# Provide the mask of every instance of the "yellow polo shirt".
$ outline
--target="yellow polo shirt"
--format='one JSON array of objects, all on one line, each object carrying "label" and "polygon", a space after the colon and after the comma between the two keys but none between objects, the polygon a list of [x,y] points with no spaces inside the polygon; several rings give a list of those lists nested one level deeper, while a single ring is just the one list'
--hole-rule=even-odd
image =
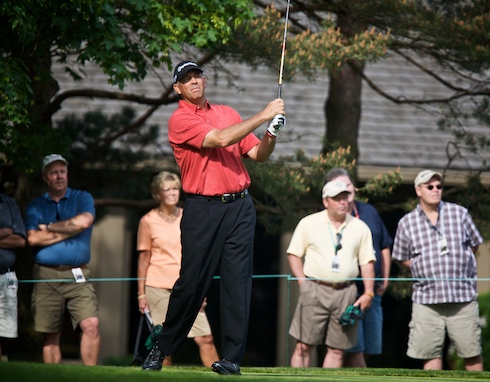
[{"label": "yellow polo shirt", "polygon": [[[326,209],[307,216],[301,219],[294,231],[287,253],[305,259],[303,268],[305,275],[330,282],[340,282],[359,277],[359,266],[376,261],[371,232],[366,223],[350,215],[346,215],[346,221],[337,229],[330,220]],[[335,253],[335,247],[337,243],[337,233],[341,233],[342,237],[340,241],[342,248],[337,252],[338,272],[331,271]]]}]

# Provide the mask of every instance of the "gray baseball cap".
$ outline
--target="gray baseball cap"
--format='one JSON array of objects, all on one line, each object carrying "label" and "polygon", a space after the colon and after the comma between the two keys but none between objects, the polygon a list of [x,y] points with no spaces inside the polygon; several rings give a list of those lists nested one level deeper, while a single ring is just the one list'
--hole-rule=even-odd
[{"label": "gray baseball cap", "polygon": [[42,172],[44,172],[45,168],[50,164],[57,161],[61,161],[62,162],[66,165],[68,165],[68,161],[65,158],[58,154],[51,154],[46,156],[45,156],[42,163]]}]

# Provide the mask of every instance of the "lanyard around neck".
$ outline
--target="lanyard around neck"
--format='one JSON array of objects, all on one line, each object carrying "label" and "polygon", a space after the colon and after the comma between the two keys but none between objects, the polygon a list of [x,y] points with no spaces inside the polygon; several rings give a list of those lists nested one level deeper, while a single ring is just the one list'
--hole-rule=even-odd
[{"label": "lanyard around neck", "polygon": [[328,228],[331,239],[333,246],[335,254],[336,257],[338,252],[341,248],[341,245],[340,241],[342,237],[342,233],[345,227],[345,225],[344,225],[339,233],[337,233],[337,239],[338,237],[337,243],[335,242],[330,225],[328,222]]},{"label": "lanyard around neck", "polygon": [[[437,220],[435,225],[432,224],[430,220],[422,209],[421,207],[419,211],[421,215],[429,225],[431,229],[433,229],[440,237],[444,237],[443,226],[443,214],[442,212],[443,202],[441,201],[437,208],[438,210],[438,215]],[[439,225],[439,226],[441,230],[436,226]]]}]

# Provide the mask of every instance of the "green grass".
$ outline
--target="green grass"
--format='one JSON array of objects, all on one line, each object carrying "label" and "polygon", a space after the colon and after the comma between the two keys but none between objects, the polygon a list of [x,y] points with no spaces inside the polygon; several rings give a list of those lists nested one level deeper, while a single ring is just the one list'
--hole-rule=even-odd
[{"label": "green grass", "polygon": [[266,368],[242,367],[242,376],[223,376],[213,373],[210,369],[196,366],[176,366],[164,369],[160,372],[144,372],[138,367],[99,366],[95,367],[88,367],[77,365],[48,365],[41,363],[15,362],[0,362],[0,378],[2,382],[20,382],[24,381],[47,382],[82,382],[97,381],[138,382],[159,381],[166,382],[193,381],[202,382],[223,380],[227,381],[234,380],[245,382],[284,382],[288,381],[357,382],[393,382],[397,381],[408,382],[429,382],[428,377],[437,382],[490,381],[490,372],[440,371],[430,371],[407,369],[382,369],[378,368],[360,369],[335,369],[305,368],[301,369],[281,367],[275,368]]}]

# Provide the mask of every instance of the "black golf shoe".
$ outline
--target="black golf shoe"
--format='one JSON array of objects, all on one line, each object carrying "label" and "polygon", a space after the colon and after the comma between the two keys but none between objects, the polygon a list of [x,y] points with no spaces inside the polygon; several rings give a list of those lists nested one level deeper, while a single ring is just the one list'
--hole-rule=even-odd
[{"label": "black golf shoe", "polygon": [[213,371],[219,374],[224,375],[241,375],[240,369],[239,365],[231,361],[224,359],[222,359],[222,360],[214,362],[211,367]]},{"label": "black golf shoe", "polygon": [[160,371],[162,368],[163,361],[165,357],[165,355],[160,349],[157,342],[153,347],[148,355],[142,365],[142,370],[149,371]]}]

